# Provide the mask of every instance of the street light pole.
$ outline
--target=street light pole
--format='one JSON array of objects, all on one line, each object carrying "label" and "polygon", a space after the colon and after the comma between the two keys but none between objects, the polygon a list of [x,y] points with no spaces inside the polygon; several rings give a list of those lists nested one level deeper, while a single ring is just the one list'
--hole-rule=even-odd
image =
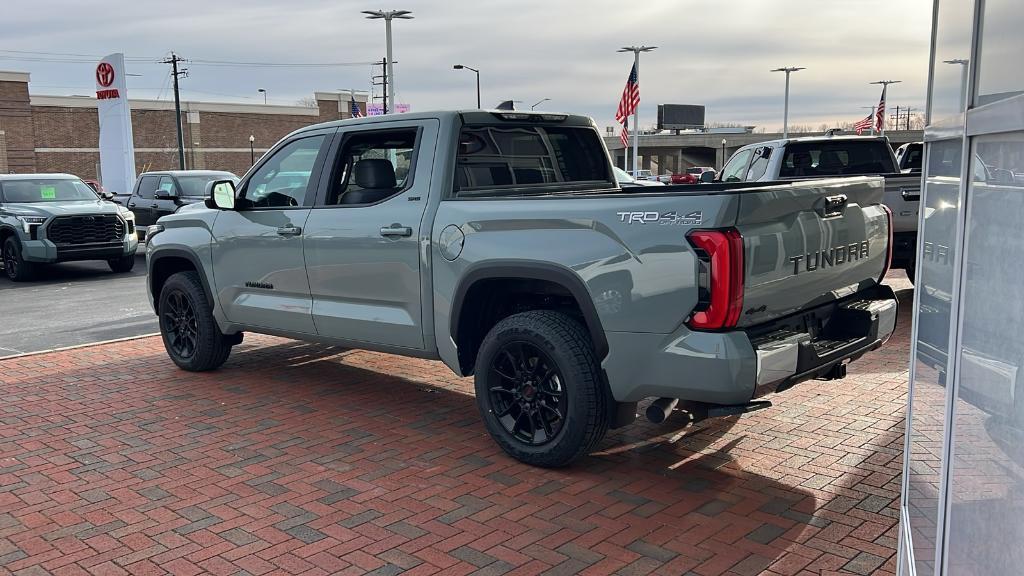
[{"label": "street light pole", "polygon": [[[640,68],[639,57],[641,52],[650,52],[658,47],[653,46],[630,46],[620,48],[617,52],[630,52],[634,53],[634,65],[636,72],[636,82],[637,88],[639,91],[640,75]],[[633,119],[633,168],[634,178],[638,170],[638,154],[639,134],[638,121],[639,107],[634,110]]]},{"label": "street light pole", "polygon": [[250,134],[249,138],[251,158],[251,165],[255,165],[254,148],[254,139],[255,141],[254,135]]},{"label": "street light pole", "polygon": [[453,69],[458,70],[463,70],[461,69],[469,70],[475,73],[476,77],[476,91],[477,109],[481,109],[480,77],[480,73],[479,70],[471,67],[460,64],[453,65]]},{"label": "street light pole", "polygon": [[411,11],[405,10],[390,10],[388,11],[379,10],[375,11],[361,11],[366,14],[368,19],[384,19],[386,24],[386,72],[390,86],[388,93],[388,108],[391,112],[395,112],[395,80],[393,67],[391,23],[393,19],[412,19]]},{"label": "street light pole", "polygon": [[256,91],[263,94],[264,102],[265,106],[267,103],[267,90],[262,88],[260,88]]},{"label": "street light pole", "polygon": [[533,110],[539,105],[547,101],[548,101],[552,100],[549,98],[544,98],[532,105],[531,106],[531,110]]},{"label": "street light pole", "polygon": [[719,170],[720,173],[724,167],[727,159],[726,156],[726,147],[727,141],[724,137],[721,141],[722,151],[722,158]]},{"label": "street light pole", "polygon": [[771,72],[785,72],[786,77],[785,84],[784,115],[783,138],[788,138],[788,118],[789,102],[790,80],[790,73],[805,69],[804,67],[781,67],[776,69],[771,70]]},{"label": "street light pole", "polygon": [[967,85],[968,79],[968,69],[969,59],[952,59],[942,61],[948,64],[959,64],[961,67],[961,74],[960,101],[959,110],[961,113],[965,111]]}]

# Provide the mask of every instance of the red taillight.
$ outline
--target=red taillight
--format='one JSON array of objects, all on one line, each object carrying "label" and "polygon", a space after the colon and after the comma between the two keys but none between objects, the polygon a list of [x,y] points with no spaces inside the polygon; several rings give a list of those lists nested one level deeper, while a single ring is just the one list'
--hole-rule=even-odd
[{"label": "red taillight", "polygon": [[885,264],[881,275],[878,280],[878,283],[881,284],[889,270],[891,266],[893,257],[893,244],[894,240],[893,231],[893,217],[891,209],[885,204],[880,205],[883,209],[887,217],[888,239]]},{"label": "red taillight", "polygon": [[744,266],[743,261],[743,240],[741,235],[735,228],[725,230],[695,230],[686,235],[689,241],[698,250],[699,256],[707,269],[705,287],[706,297],[697,310],[694,311],[687,323],[692,330],[711,330],[735,327],[739,319],[743,303]]}]

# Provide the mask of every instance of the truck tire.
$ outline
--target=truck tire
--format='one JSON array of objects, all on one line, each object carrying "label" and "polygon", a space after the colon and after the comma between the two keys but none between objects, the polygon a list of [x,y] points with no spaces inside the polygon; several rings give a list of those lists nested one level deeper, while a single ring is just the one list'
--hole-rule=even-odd
[{"label": "truck tire", "polygon": [[577,321],[561,312],[538,310],[512,315],[498,322],[485,337],[478,352],[475,373],[475,390],[478,407],[490,434],[506,453],[523,463],[543,467],[560,467],[593,450],[608,430],[607,395],[601,382],[599,366],[588,334]]},{"label": "truck tire", "polygon": [[129,272],[134,268],[136,260],[134,253],[120,258],[111,259],[107,261],[111,270],[116,273],[125,273]]},{"label": "truck tire", "polygon": [[9,236],[2,246],[4,269],[6,274],[9,279],[15,282],[22,282],[34,279],[36,272],[36,264],[32,262],[28,262],[23,259],[21,245],[16,236]]},{"label": "truck tire", "polygon": [[215,320],[203,286],[197,272],[187,271],[173,274],[163,285],[159,298],[159,320],[161,336],[167,353],[175,364],[184,370],[196,372],[216,369],[226,361],[231,351],[232,339],[220,332]]}]

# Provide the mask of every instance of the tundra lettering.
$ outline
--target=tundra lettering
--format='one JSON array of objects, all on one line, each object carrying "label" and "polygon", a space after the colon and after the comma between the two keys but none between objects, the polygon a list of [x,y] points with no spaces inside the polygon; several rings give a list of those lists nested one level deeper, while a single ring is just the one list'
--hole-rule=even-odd
[{"label": "tundra lettering", "polygon": [[816,252],[798,256],[790,257],[789,261],[793,263],[793,275],[799,274],[801,261],[805,262],[805,270],[809,272],[822,268],[832,267],[856,260],[869,258],[869,241],[863,241],[858,244],[853,244],[831,248],[827,251]]}]

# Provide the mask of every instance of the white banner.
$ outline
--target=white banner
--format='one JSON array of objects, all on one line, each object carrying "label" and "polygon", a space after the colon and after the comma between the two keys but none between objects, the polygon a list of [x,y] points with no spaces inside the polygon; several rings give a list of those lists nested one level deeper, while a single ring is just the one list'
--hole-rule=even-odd
[{"label": "white banner", "polygon": [[107,56],[100,61],[95,70],[97,106],[99,121],[100,180],[105,189],[112,192],[126,194],[131,192],[136,179],[131,114],[127,98],[123,53],[116,53]]},{"label": "white banner", "polygon": [[[375,116],[384,115],[384,104],[367,103],[367,116]],[[395,113],[406,113],[410,111],[412,107],[408,104],[402,103],[396,103],[395,108],[396,108]]]}]

